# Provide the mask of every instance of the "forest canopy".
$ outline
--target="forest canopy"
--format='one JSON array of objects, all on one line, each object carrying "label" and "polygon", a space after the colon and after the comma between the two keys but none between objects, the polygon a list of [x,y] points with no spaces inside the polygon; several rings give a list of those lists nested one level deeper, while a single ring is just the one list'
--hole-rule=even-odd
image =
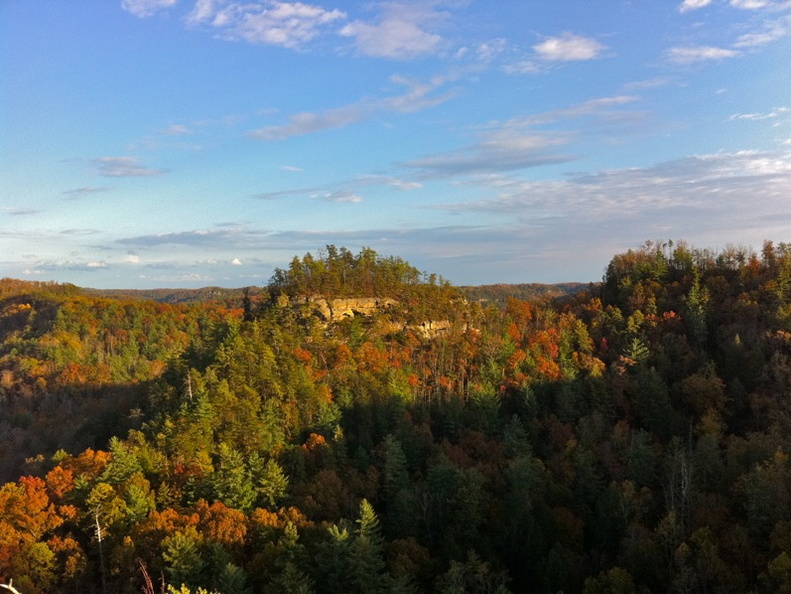
[{"label": "forest canopy", "polygon": [[[293,260],[264,287],[191,302],[163,303],[122,294],[111,297],[72,286],[2,279],[0,289],[0,581],[23,592],[350,592],[584,592],[788,592],[791,584],[791,244],[766,242],[759,253],[747,248],[698,249],[681,242],[659,241],[613,256],[600,284],[552,298],[517,299],[496,288],[498,307],[479,303],[435,275],[423,274],[399,258],[333,248]],[[299,297],[329,299],[372,297],[397,299],[399,306],[331,322],[318,320],[297,303]],[[435,322],[433,333],[414,321]]]}]

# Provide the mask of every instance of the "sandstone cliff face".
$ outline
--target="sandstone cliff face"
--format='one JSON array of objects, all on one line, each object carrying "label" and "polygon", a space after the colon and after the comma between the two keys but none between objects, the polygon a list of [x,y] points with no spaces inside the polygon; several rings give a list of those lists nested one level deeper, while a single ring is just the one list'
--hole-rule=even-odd
[{"label": "sandstone cliff face", "polygon": [[[398,301],[391,298],[345,298],[327,299],[320,297],[299,296],[290,300],[292,306],[308,306],[313,314],[318,316],[323,322],[331,323],[358,316],[371,317],[378,311],[398,305]],[[429,320],[417,325],[411,325],[391,323],[391,331],[400,331],[409,327],[419,332],[426,338],[435,337],[449,331],[451,327],[451,322],[447,320]]]},{"label": "sandstone cliff face", "polygon": [[360,315],[368,317],[380,310],[388,308],[398,304],[396,300],[388,298],[348,298],[326,299],[318,297],[308,297],[302,296],[295,299],[291,302],[298,305],[308,304],[312,309],[323,321],[334,322]]}]

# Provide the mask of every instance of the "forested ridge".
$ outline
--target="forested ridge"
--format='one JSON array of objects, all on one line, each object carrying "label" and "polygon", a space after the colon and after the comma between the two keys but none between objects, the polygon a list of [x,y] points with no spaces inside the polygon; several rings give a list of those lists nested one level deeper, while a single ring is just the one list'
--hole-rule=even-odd
[{"label": "forested ridge", "polygon": [[[277,270],[268,286],[190,303],[165,303],[119,294],[112,297],[69,285],[0,280],[0,483],[0,581],[25,594],[57,592],[498,593],[791,592],[791,245],[766,242],[760,252],[731,246],[717,252],[671,242],[651,242],[612,258],[601,283],[554,301],[548,298],[478,301],[436,275],[422,273],[399,258],[333,248],[304,256]],[[331,323],[316,314],[310,299],[389,298],[387,307]],[[441,332],[420,332],[420,323],[442,321]]]}]

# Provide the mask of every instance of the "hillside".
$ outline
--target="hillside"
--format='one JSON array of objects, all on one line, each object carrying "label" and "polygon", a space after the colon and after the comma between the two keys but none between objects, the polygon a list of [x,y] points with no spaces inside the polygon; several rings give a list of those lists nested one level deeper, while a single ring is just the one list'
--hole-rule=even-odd
[{"label": "hillside", "polygon": [[[0,584],[12,579],[19,592],[140,592],[147,576],[177,592],[448,592],[781,592],[791,588],[791,276],[791,245],[766,243],[760,253],[716,253],[679,244],[650,243],[612,258],[601,285],[569,286],[565,299],[516,298],[500,285],[483,298],[417,270],[398,258],[340,249],[297,257],[262,290],[226,305],[225,297],[173,304],[46,283],[0,280],[0,469],[7,483],[0,488]],[[316,300],[348,306],[349,315],[316,315]],[[420,321],[446,320],[442,333],[421,332]],[[382,305],[364,308],[359,297]]]}]

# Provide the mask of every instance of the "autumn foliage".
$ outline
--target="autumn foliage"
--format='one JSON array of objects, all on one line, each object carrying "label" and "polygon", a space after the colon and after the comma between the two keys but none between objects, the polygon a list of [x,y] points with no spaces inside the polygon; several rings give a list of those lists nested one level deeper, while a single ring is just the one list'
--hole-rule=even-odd
[{"label": "autumn foliage", "polygon": [[[585,592],[791,592],[791,245],[766,243],[760,253],[731,246],[717,253],[671,242],[650,243],[613,258],[600,284],[562,298],[506,299],[502,285],[488,305],[396,258],[332,248],[296,259],[263,289],[238,294],[238,301],[173,304],[86,292],[74,286],[0,280],[0,578],[22,592],[139,592],[150,581],[174,592]],[[400,306],[330,324],[289,299],[297,294],[394,297]]]}]

